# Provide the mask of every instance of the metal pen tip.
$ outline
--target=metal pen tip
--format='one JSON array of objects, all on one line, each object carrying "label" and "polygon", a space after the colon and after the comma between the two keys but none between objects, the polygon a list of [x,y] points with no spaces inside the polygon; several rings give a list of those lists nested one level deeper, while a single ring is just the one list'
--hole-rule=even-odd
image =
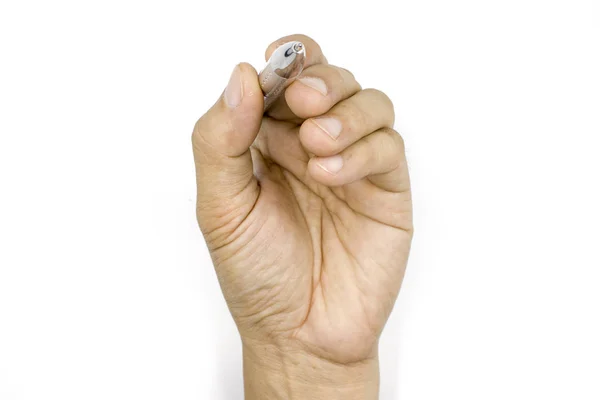
[{"label": "metal pen tip", "polygon": [[293,47],[294,52],[299,53],[304,50],[304,45],[300,42],[298,42],[294,44]]}]

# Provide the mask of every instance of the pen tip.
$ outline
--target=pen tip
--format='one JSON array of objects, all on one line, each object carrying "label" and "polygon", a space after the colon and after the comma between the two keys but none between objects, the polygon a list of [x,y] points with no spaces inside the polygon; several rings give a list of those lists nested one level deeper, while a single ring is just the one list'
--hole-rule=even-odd
[{"label": "pen tip", "polygon": [[300,42],[298,42],[294,44],[293,47],[294,52],[298,53],[302,51],[304,49],[304,45]]}]

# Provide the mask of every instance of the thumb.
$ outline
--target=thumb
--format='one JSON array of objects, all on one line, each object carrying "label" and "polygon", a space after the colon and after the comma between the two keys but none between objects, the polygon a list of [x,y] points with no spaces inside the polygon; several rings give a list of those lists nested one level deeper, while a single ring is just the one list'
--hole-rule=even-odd
[{"label": "thumb", "polygon": [[235,66],[226,89],[210,110],[196,123],[192,137],[197,183],[197,213],[200,226],[204,233],[226,230],[234,230],[237,226],[251,210],[258,196],[259,188],[253,173],[252,161],[249,148],[259,131],[263,113],[263,95],[259,85],[256,71],[249,64],[243,63]]}]

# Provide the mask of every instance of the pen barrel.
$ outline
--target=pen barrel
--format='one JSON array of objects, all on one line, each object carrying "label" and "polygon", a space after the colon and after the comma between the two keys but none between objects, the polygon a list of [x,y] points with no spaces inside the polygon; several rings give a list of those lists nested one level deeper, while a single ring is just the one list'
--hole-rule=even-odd
[{"label": "pen barrel", "polygon": [[264,111],[267,111],[287,87],[293,80],[282,77],[275,72],[272,65],[268,64],[263,71],[259,74],[259,82],[264,95]]},{"label": "pen barrel", "polygon": [[268,110],[284,91],[303,70],[305,59],[305,50],[304,45],[300,42],[295,41],[286,43],[278,47],[273,53],[264,69],[259,73],[259,83],[264,95],[264,111]]}]

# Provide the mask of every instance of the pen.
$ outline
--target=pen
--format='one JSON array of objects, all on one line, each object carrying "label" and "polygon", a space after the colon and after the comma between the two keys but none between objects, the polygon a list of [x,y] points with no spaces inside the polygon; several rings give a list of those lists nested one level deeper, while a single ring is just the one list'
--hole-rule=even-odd
[{"label": "pen", "polygon": [[279,46],[272,54],[266,66],[259,74],[259,83],[264,95],[264,111],[266,111],[272,106],[275,101],[302,71],[303,69],[306,56],[305,46],[300,41],[292,41]]}]

